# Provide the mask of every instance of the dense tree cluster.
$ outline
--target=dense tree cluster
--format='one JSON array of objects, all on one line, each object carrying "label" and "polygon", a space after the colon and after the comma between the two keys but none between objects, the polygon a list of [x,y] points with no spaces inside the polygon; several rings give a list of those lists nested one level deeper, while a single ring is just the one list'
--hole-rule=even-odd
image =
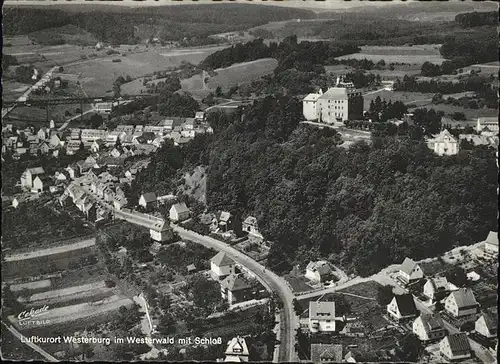
[{"label": "dense tree cluster", "polygon": [[427,93],[432,93],[447,94],[458,93],[468,91],[475,91],[478,97],[484,99],[485,106],[492,108],[498,108],[498,97],[497,99],[498,86],[492,84],[490,78],[482,76],[472,76],[458,82],[443,81],[437,80],[423,81],[419,81],[413,76],[405,75],[403,79],[397,79],[394,84],[394,90],[399,91],[403,91]]},{"label": "dense tree cluster", "polygon": [[8,54],[2,54],[2,68],[4,71],[7,70],[8,67],[12,65],[18,65],[18,61],[17,61],[16,57]]},{"label": "dense tree cluster", "polygon": [[317,42],[309,42],[305,41],[298,43],[297,36],[293,35],[284,39],[281,43],[271,42],[268,47],[261,39],[257,39],[242,45],[233,46],[214,53],[208,56],[201,64],[202,68],[211,69],[226,67],[235,63],[255,60],[255,59],[271,57],[277,59],[279,63],[275,70],[276,74],[288,69],[294,68],[300,71],[306,72],[315,71],[318,65],[330,64],[335,62],[335,58],[346,54],[350,54],[359,51],[358,47],[349,43]]},{"label": "dense tree cluster", "polygon": [[347,73],[345,76],[345,80],[353,83],[355,88],[363,88],[369,86],[374,86],[380,84],[381,78],[379,74],[376,75],[371,73],[366,74],[360,70],[355,70],[357,71]]},{"label": "dense tree cluster", "polygon": [[195,112],[200,109],[199,103],[188,93],[177,93],[165,92],[160,95],[158,102],[157,109],[160,115],[180,117],[194,117]]},{"label": "dense tree cluster", "polygon": [[465,67],[469,65],[494,61],[498,61],[498,35],[496,27],[491,26],[482,28],[478,31],[460,32],[446,37],[444,42],[439,51],[443,57],[452,61],[455,68]]},{"label": "dense tree cluster", "polygon": [[159,261],[176,271],[187,275],[187,265],[194,264],[199,269],[201,270],[210,268],[208,262],[216,253],[214,250],[205,247],[188,241],[184,247],[178,244],[173,244],[166,247],[158,254]]},{"label": "dense tree cluster", "polygon": [[388,103],[384,98],[383,100],[378,96],[373,100],[371,101],[367,115],[372,121],[376,122],[380,121],[384,122],[390,119],[394,118],[398,119],[402,118],[407,111],[407,107],[404,103],[400,101],[395,101],[393,104],[391,99]]},{"label": "dense tree cluster", "polygon": [[486,12],[479,12],[473,11],[475,12],[465,13],[459,14],[455,16],[455,21],[463,27],[465,28],[478,27],[487,25],[496,26],[498,25],[498,11]]},{"label": "dense tree cluster", "polygon": [[[417,259],[438,254],[460,244],[471,244],[496,226],[496,170],[494,153],[483,150],[461,152],[458,156],[442,158],[436,155],[422,142],[409,139],[381,138],[371,146],[358,144],[347,149],[335,147],[340,143],[339,135],[328,129],[320,130],[296,125],[301,118],[299,104],[290,99],[267,99],[249,109],[242,118],[237,118],[222,132],[214,143],[207,181],[207,200],[210,208],[249,212],[258,218],[260,227],[266,237],[274,242],[268,261],[269,267],[281,272],[288,270],[293,264],[303,264],[321,257],[331,258],[362,275],[368,275],[391,263],[400,262],[407,256]],[[433,125],[438,118],[435,112],[417,112],[417,123]]]}]

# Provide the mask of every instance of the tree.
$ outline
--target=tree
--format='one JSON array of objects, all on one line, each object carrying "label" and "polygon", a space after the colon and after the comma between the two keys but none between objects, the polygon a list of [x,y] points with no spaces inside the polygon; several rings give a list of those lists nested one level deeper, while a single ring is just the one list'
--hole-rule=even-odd
[{"label": "tree", "polygon": [[166,313],[164,314],[163,314],[157,327],[157,329],[161,334],[166,335],[172,334],[176,332],[175,321],[173,317],[170,313]]},{"label": "tree", "polygon": [[93,114],[90,119],[89,123],[90,123],[91,128],[96,129],[103,125],[104,120],[102,116],[99,114]]},{"label": "tree", "polygon": [[221,86],[217,86],[216,90],[215,91],[215,97],[222,97],[222,90]]},{"label": "tree", "polygon": [[421,342],[415,334],[411,333],[403,337],[398,343],[397,354],[398,352],[398,358],[404,361],[413,362],[417,362],[423,352],[424,348]]},{"label": "tree", "polygon": [[466,285],[468,281],[467,276],[463,268],[462,268],[458,266],[455,266],[445,273],[445,277],[446,277],[448,281],[459,287],[462,287]]},{"label": "tree", "polygon": [[380,305],[384,307],[390,303],[394,296],[393,291],[393,287],[389,285],[384,285],[386,286],[378,286],[377,289],[377,300]]},{"label": "tree", "polygon": [[294,311],[297,316],[300,316],[302,314],[303,310],[299,303],[297,299],[294,298],[292,302]]}]

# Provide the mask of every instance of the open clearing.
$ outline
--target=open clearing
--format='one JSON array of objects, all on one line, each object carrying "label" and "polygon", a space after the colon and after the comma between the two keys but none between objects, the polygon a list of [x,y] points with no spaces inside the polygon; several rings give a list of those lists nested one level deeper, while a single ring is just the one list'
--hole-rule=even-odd
[{"label": "open clearing", "polygon": [[361,52],[343,56],[336,58],[340,60],[345,59],[363,59],[365,58],[374,62],[377,62],[383,59],[387,63],[398,63],[421,64],[427,61],[436,64],[441,64],[445,59],[440,55],[439,50],[440,45],[417,45],[413,46],[361,46]]},{"label": "open clearing", "polygon": [[[207,86],[209,89],[214,90],[219,86],[224,89],[244,83],[251,82],[258,79],[263,76],[273,72],[279,62],[272,58],[266,58],[253,61],[236,64],[226,68],[216,69],[215,71],[217,75],[208,79]],[[192,77],[181,81],[182,90],[187,91],[199,90],[203,88],[202,75],[196,75]]]}]

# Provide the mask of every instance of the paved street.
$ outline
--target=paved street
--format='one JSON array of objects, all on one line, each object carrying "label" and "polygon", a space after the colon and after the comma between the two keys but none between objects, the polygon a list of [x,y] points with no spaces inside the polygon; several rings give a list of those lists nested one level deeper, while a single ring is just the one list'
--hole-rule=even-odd
[{"label": "paved street", "polygon": [[226,244],[213,238],[201,235],[191,231],[186,230],[173,224],[173,229],[183,238],[194,241],[206,246],[226,253],[236,262],[246,267],[255,274],[262,283],[273,291],[277,293],[283,302],[283,306],[281,318],[280,333],[281,340],[280,345],[280,362],[293,362],[297,361],[295,353],[295,330],[298,326],[298,319],[293,311],[292,302],[294,294],[283,279],[272,272],[264,269],[264,267],[246,255]]}]

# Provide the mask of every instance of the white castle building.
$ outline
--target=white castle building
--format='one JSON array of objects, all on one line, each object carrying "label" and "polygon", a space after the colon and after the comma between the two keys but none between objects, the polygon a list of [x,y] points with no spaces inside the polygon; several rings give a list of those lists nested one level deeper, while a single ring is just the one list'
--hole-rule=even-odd
[{"label": "white castle building", "polygon": [[361,91],[356,89],[351,82],[344,82],[338,77],[335,87],[329,88],[324,94],[321,90],[317,93],[312,93],[306,96],[303,100],[303,114],[307,121],[317,121],[338,126],[344,125],[344,121],[348,120],[361,119],[363,115],[363,97]]}]

